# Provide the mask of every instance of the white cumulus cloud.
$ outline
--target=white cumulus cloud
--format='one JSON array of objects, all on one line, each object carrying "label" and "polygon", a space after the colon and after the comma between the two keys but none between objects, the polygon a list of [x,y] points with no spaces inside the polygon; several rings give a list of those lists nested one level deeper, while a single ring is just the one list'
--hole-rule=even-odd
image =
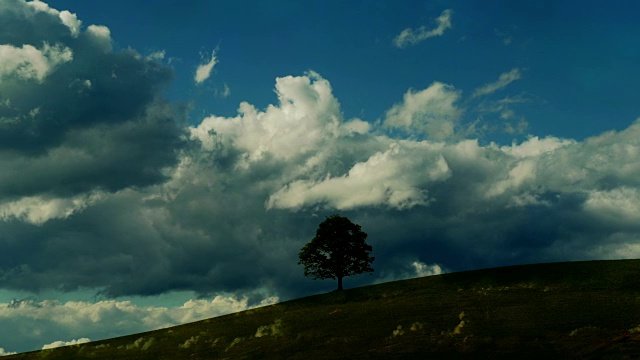
[{"label": "white cumulus cloud", "polygon": [[76,339],[69,341],[55,341],[51,343],[43,345],[42,350],[51,349],[64,346],[76,345],[90,342],[91,340],[88,338],[78,338],[80,339]]},{"label": "white cumulus cloud", "polygon": [[66,10],[60,11],[50,7],[48,4],[39,0],[34,0],[26,3],[28,5],[39,11],[46,12],[53,15],[58,16],[63,24],[68,27],[73,37],[77,37],[79,35],[82,22],[77,18],[76,14],[70,12]]},{"label": "white cumulus cloud", "polygon": [[626,187],[622,187],[611,190],[593,190],[588,192],[588,197],[584,204],[585,210],[596,217],[604,220],[608,223],[616,223],[622,225],[632,225],[640,223],[640,191],[636,188]]},{"label": "white cumulus cloud", "polygon": [[520,158],[532,157],[541,155],[552,152],[562,147],[574,144],[577,142],[569,139],[562,139],[550,136],[542,139],[536,136],[533,136],[519,144],[513,144],[509,146],[502,147],[501,150],[505,152]]},{"label": "white cumulus cloud", "polygon": [[439,275],[445,273],[445,271],[442,266],[436,263],[432,264],[428,264],[419,260],[412,260],[414,261],[405,262],[400,266],[392,271],[384,273],[374,283],[381,283],[395,281],[428,276]]},{"label": "white cumulus cloud", "polygon": [[17,353],[15,352],[10,352],[5,350],[4,348],[0,347],[0,356],[4,356],[13,355]]},{"label": "white cumulus cloud", "polygon": [[418,133],[427,135],[428,138],[436,140],[444,140],[454,135],[456,125],[458,122],[462,112],[455,104],[460,97],[460,92],[456,90],[451,86],[439,82],[435,82],[425,89],[418,91],[409,90],[404,94],[402,102],[395,105],[386,112],[386,116],[383,123],[384,127],[403,129],[411,133]]},{"label": "white cumulus cloud", "polygon": [[[304,205],[325,204],[332,208],[342,210],[365,206],[376,206],[383,205],[399,209],[410,208],[419,205],[426,205],[429,201],[428,193],[425,189],[429,183],[444,180],[450,175],[450,169],[439,151],[443,145],[425,142],[417,143],[391,143],[388,150],[374,154],[366,161],[357,163],[343,176],[327,178],[319,181],[307,180],[297,180],[285,186],[270,197],[267,206],[271,208],[299,208]],[[423,171],[414,171],[417,167]]]},{"label": "white cumulus cloud", "polygon": [[0,45],[0,78],[13,75],[26,80],[33,79],[37,80],[41,82],[60,65],[72,61],[73,57],[73,53],[71,49],[60,44],[51,45],[46,42],[40,49],[28,44],[17,47],[10,45]]},{"label": "white cumulus cloud", "polygon": [[[37,301],[32,300],[16,301],[6,304],[0,304],[0,327],[7,329],[14,329],[13,337],[29,338],[48,341],[41,349],[45,349],[88,342],[92,339],[103,339],[167,327],[245,310],[253,307],[269,305],[278,302],[278,298],[271,296],[264,297],[260,301],[251,306],[247,297],[239,297],[231,295],[219,295],[210,300],[189,300],[181,306],[169,307],[138,306],[129,301],[106,300],[97,302],[69,301],[64,303],[49,300]],[[77,340],[65,341],[55,340],[61,337],[76,338]],[[9,325],[18,323],[22,324],[18,329]],[[1,332],[4,340],[10,336]],[[27,329],[38,329],[36,333]]]},{"label": "white cumulus cloud", "polygon": [[65,10],[60,12],[59,16],[62,21],[70,30],[73,36],[76,37],[79,35],[82,22],[77,18],[76,14],[75,14]]},{"label": "white cumulus cloud", "polygon": [[415,269],[415,273],[417,277],[431,276],[435,275],[439,275],[443,273],[443,270],[440,265],[436,264],[429,265],[425,263],[419,261],[415,261],[410,265]]},{"label": "white cumulus cloud", "polygon": [[89,25],[86,31],[87,35],[91,37],[93,41],[102,51],[106,53],[112,51],[112,42],[110,29],[108,27],[100,25]]},{"label": "white cumulus cloud", "polygon": [[259,111],[251,104],[244,102],[240,104],[238,117],[230,118],[211,116],[206,118],[196,127],[191,129],[192,135],[200,140],[205,148],[212,149],[219,140],[225,145],[232,145],[244,153],[244,159],[248,162],[255,162],[268,156],[280,159],[290,159],[310,152],[329,139],[338,135],[341,118],[339,104],[333,95],[329,82],[316,73],[311,72],[306,76],[295,77],[291,76],[276,79],[276,92],[279,102],[277,106],[271,105],[264,111]]}]

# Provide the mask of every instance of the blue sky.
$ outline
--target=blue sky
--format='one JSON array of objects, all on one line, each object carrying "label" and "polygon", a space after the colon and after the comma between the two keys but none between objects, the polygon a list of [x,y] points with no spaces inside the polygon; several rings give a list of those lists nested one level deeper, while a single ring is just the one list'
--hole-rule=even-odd
[{"label": "blue sky", "polygon": [[[386,1],[312,2],[303,5],[284,0],[261,5],[254,2],[223,3],[160,1],[151,6],[139,2],[77,1],[51,1],[56,8],[70,8],[89,23],[105,24],[111,29],[116,47],[132,47],[143,53],[165,50],[176,76],[171,86],[172,99],[195,104],[190,119],[195,122],[204,114],[235,115],[239,102],[248,101],[262,109],[273,102],[272,86],[274,78],[313,70],[330,80],[346,117],[361,117],[374,122],[410,88],[421,89],[436,81],[451,84],[468,96],[474,89],[497,79],[499,75],[515,68],[521,70],[521,78],[493,97],[521,95],[531,101],[517,107],[517,114],[529,123],[527,134],[583,138],[606,130],[625,128],[640,112],[636,94],[640,50],[632,45],[640,35],[634,14],[639,5],[626,1],[610,3],[566,1],[519,2],[493,1],[476,4],[460,1],[390,2]],[[400,50],[392,42],[404,28],[436,28],[436,17],[448,9],[452,10],[452,25],[444,34]],[[195,67],[216,48],[219,62],[207,84],[195,87],[192,80]],[[500,125],[500,120],[473,111],[477,102],[470,101],[465,119],[471,122],[481,115],[489,124]],[[510,142],[512,138],[498,132],[487,138]],[[228,98],[215,97],[215,91],[223,92],[225,84],[231,89]]]},{"label": "blue sky", "polygon": [[373,247],[375,275],[344,279],[346,287],[455,271],[512,264],[640,257],[640,84],[637,12],[636,2],[414,1],[242,2],[176,1],[51,0],[47,2],[7,0],[0,3],[0,187],[0,355],[139,332],[331,290],[335,283],[304,278],[296,255],[325,217],[338,212],[361,225]]}]

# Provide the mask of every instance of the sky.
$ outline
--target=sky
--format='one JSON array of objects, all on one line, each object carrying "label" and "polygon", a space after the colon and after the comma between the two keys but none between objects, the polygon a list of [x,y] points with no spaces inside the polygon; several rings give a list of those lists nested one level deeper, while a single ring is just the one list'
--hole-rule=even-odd
[{"label": "sky", "polygon": [[375,274],[344,279],[346,288],[406,278],[505,265],[574,260],[639,258],[640,252],[640,56],[637,2],[515,1],[241,1],[227,2],[160,0],[152,2],[108,0],[2,0],[0,10],[0,355],[77,343],[155,329],[332,290],[336,283],[305,278],[296,255],[326,217],[339,212],[361,226],[373,248]]}]

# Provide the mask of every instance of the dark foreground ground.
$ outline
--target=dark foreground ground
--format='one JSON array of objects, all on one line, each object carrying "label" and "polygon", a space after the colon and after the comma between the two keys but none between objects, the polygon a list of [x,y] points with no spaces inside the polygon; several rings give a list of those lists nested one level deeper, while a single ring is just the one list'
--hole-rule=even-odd
[{"label": "dark foreground ground", "polygon": [[589,359],[640,359],[640,260],[619,260],[545,264],[508,267],[449,274],[394,282],[304,298],[279,304],[156,331],[61,348],[8,356],[3,359],[333,359],[339,358],[360,359],[376,358],[387,359],[481,359],[485,358],[542,359],[570,358]]}]

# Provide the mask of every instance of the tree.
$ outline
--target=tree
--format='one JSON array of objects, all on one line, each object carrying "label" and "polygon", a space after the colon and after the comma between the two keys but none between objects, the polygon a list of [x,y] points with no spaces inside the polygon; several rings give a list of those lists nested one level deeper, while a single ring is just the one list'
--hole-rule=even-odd
[{"label": "tree", "polygon": [[342,279],[347,276],[365,273],[372,273],[374,270],[371,265],[375,258],[368,255],[372,250],[371,246],[365,242],[367,234],[362,231],[360,225],[352,223],[348,218],[335,214],[326,218],[319,226],[313,239],[303,247],[299,253],[299,264],[304,265],[304,276],[313,276],[313,279],[338,279],[338,290],[343,290]]}]

